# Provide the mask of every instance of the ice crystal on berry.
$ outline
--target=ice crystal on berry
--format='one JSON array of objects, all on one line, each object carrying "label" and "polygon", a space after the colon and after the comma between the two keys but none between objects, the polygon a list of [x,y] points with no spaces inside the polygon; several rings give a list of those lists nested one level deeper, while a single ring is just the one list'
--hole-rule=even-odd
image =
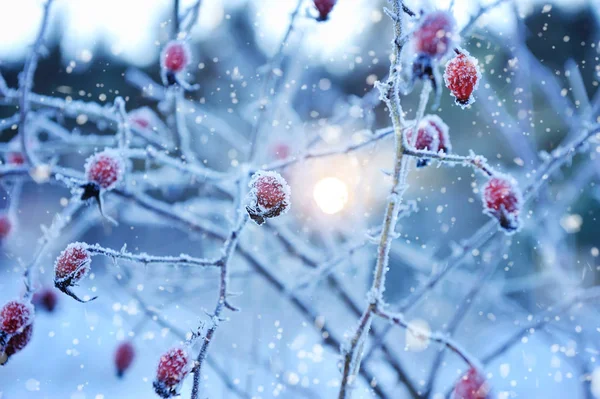
[{"label": "ice crystal on berry", "polygon": [[[420,121],[417,131],[416,139],[413,133],[413,129],[407,130],[407,138],[409,145],[413,146],[415,149],[428,151],[437,152],[439,144],[439,134],[435,127],[426,120],[424,119]],[[422,167],[428,165],[428,160],[424,159],[419,159],[417,162],[417,167]]]},{"label": "ice crystal on berry", "polygon": [[55,263],[54,272],[55,270],[54,279],[55,286],[63,292],[71,296],[77,300],[82,301],[70,291],[70,287],[75,285],[86,276],[90,269],[91,260],[91,256],[87,249],[87,244],[78,242],[68,244],[66,249],[61,252]]},{"label": "ice crystal on berry", "polygon": [[184,347],[177,347],[171,349],[161,356],[157,369],[157,373],[156,378],[153,384],[156,393],[163,398],[169,398],[178,395],[179,389],[184,379],[191,370],[191,364],[188,352]]},{"label": "ice crystal on berry", "polygon": [[454,58],[449,61],[446,65],[444,76],[444,80],[447,87],[455,98],[457,104],[463,108],[471,104],[475,101],[474,96],[471,94],[476,90],[481,79],[481,74],[477,60],[464,50],[459,50]]},{"label": "ice crystal on berry", "polygon": [[264,223],[266,218],[273,218],[285,213],[289,210],[291,203],[291,189],[283,177],[275,171],[259,171],[254,174],[249,184],[250,189],[246,201],[246,209],[251,218],[259,225]]}]

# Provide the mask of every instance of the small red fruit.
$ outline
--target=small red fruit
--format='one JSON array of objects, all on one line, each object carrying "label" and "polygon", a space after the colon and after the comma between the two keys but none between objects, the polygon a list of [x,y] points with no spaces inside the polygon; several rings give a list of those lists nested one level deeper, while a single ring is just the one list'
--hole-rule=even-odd
[{"label": "small red fruit", "polygon": [[182,382],[191,369],[191,364],[188,352],[184,347],[177,347],[171,349],[161,356],[157,369],[157,375],[153,385],[156,393],[163,398],[169,398],[177,395]]},{"label": "small red fruit", "polygon": [[125,169],[124,163],[122,157],[114,150],[108,149],[95,154],[88,158],[85,165],[85,172],[88,182],[95,183],[102,189],[109,190],[113,188],[122,180]]},{"label": "small red fruit", "polygon": [[282,176],[276,172],[272,171],[258,171],[253,175],[249,184],[250,190],[247,197],[246,209],[251,218],[259,225],[263,224],[267,218],[273,218],[285,213],[289,210],[291,203],[290,197],[291,193],[290,187]]},{"label": "small red fruit", "polygon": [[2,240],[6,239],[12,230],[12,223],[8,215],[9,214],[4,213],[0,215],[0,240]]},{"label": "small red fruit", "polygon": [[24,328],[23,331],[11,337],[4,349],[5,356],[3,358],[0,354],[0,365],[5,365],[9,358],[20,351],[25,348],[30,341],[32,336],[33,330],[33,324],[31,323]]},{"label": "small red fruit", "polygon": [[1,332],[7,335],[11,335],[22,332],[28,325],[32,323],[34,315],[34,311],[32,306],[29,302],[25,302],[20,300],[12,300],[5,304],[0,311],[0,332]]},{"label": "small red fruit", "polygon": [[144,130],[155,130],[157,126],[157,120],[158,118],[154,112],[148,107],[141,107],[131,111],[128,115],[129,121],[132,125]]},{"label": "small red fruit", "polygon": [[330,13],[335,5],[337,1],[338,0],[314,0],[314,4],[317,9],[319,13],[318,21],[326,21],[328,18]]},{"label": "small red fruit", "polygon": [[174,40],[167,43],[162,52],[161,57],[161,66],[167,71],[173,73],[178,73],[184,70],[189,65],[191,58],[189,48],[185,42],[177,40]]},{"label": "small red fruit", "polygon": [[452,152],[452,146],[450,140],[449,131],[449,127],[445,123],[439,116],[435,115],[425,115],[422,121],[429,124],[431,126],[437,131],[438,135],[438,143],[437,152],[442,152],[447,154]]},{"label": "small red fruit", "polygon": [[485,379],[475,368],[471,368],[466,375],[462,377],[460,381],[457,382],[454,392],[453,399],[487,399],[490,390],[489,385]]},{"label": "small red fruit", "polygon": [[478,61],[467,52],[463,50],[457,51],[457,55],[447,63],[444,75],[445,84],[455,98],[457,104],[463,108],[471,104],[475,101],[472,94],[478,86],[481,77],[481,73],[478,65]]},{"label": "small red fruit", "polygon": [[54,289],[46,287],[36,291],[32,298],[32,302],[36,309],[36,310],[41,309],[51,313],[56,307],[58,301],[58,297]]},{"label": "small red fruit", "polygon": [[20,152],[11,152],[7,154],[7,163],[11,165],[22,165],[25,163],[25,159],[24,155]]},{"label": "small red fruit", "polygon": [[66,249],[61,252],[55,263],[55,285],[59,288],[66,286],[71,286],[77,283],[89,272],[90,268],[91,258],[90,254],[87,250],[87,244],[78,242],[75,242],[68,245]]},{"label": "small red fruit", "polygon": [[486,183],[483,189],[483,199],[484,213],[488,214],[498,220],[500,225],[508,234],[513,233],[520,228],[519,214],[521,210],[523,199],[519,188],[515,181],[511,177],[502,175],[497,175],[490,178]]},{"label": "small red fruit", "polygon": [[135,350],[133,345],[130,341],[126,341],[119,344],[116,351],[114,359],[118,377],[122,377],[125,371],[130,367],[133,362],[135,355]]},{"label": "small red fruit", "polygon": [[[439,133],[429,122],[424,119],[420,121],[416,139],[413,136],[413,129],[407,130],[407,142],[417,150],[426,151],[437,152],[439,143]],[[423,167],[429,164],[429,160],[425,159],[417,159],[417,167]]]},{"label": "small red fruit", "polygon": [[454,18],[450,13],[443,11],[436,11],[425,15],[420,26],[414,34],[415,46],[415,51],[419,54],[425,54],[432,58],[439,59],[446,55],[452,46],[454,41],[456,24]]}]

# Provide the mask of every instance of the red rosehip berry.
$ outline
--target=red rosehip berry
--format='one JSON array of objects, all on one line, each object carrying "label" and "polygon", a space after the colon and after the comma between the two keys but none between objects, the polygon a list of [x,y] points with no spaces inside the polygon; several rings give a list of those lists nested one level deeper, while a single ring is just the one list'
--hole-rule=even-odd
[{"label": "red rosehip berry", "polygon": [[250,190],[247,197],[246,204],[246,209],[251,218],[259,225],[263,224],[267,218],[271,218],[276,217],[287,212],[291,205],[291,189],[283,177],[275,171],[259,171],[254,174],[249,184]]},{"label": "red rosehip berry", "polygon": [[317,9],[319,13],[318,21],[326,21],[328,18],[330,13],[335,5],[337,1],[338,0],[314,0],[314,4]]},{"label": "red rosehip berry", "polygon": [[486,183],[483,189],[483,199],[484,213],[496,218],[504,231],[509,234],[517,231],[520,227],[520,223],[519,216],[523,201],[520,189],[512,177],[501,175],[497,175],[490,178]]},{"label": "red rosehip berry", "polygon": [[457,55],[446,64],[444,79],[446,85],[455,99],[457,104],[463,108],[473,103],[475,100],[472,94],[477,87],[481,78],[481,73],[478,65],[478,61],[467,52],[463,50],[457,51]]},{"label": "red rosehip berry", "polygon": [[0,215],[0,240],[4,240],[8,237],[12,230],[12,223],[8,215],[9,214],[4,213]]},{"label": "red rosehip berry", "polygon": [[[416,138],[413,137],[413,129],[407,130],[407,139],[408,143],[418,150],[437,152],[439,143],[439,133],[430,123],[425,120],[420,120]],[[423,167],[429,164],[429,160],[425,159],[419,159],[417,162],[417,167]]]},{"label": "red rosehip berry", "polygon": [[25,159],[24,155],[20,152],[11,152],[7,154],[7,163],[11,165],[21,165],[25,164]]},{"label": "red rosehip berry", "polygon": [[171,349],[161,356],[157,369],[156,380],[152,383],[156,393],[163,398],[169,398],[177,395],[182,382],[191,369],[191,364],[189,355],[186,349],[182,347],[177,347]]},{"label": "red rosehip berry", "polygon": [[471,368],[466,375],[463,376],[460,381],[457,382],[454,391],[453,399],[487,399],[490,389],[485,377],[480,374],[475,368]]},{"label": "red rosehip berry", "polygon": [[184,70],[189,64],[191,60],[191,57],[188,45],[184,41],[174,40],[167,43],[162,52],[161,57],[161,64],[162,68],[171,73],[178,73]]},{"label": "red rosehip berry", "polygon": [[156,130],[158,122],[158,118],[154,112],[148,107],[140,107],[140,108],[133,110],[129,112],[128,117],[130,124],[144,130]]},{"label": "red rosehip berry", "polygon": [[431,126],[437,131],[438,135],[438,143],[437,152],[442,152],[448,154],[452,152],[452,146],[450,140],[449,131],[449,127],[445,123],[439,116],[435,115],[425,115],[422,121],[429,124]]},{"label": "red rosehip berry", "polygon": [[130,341],[126,341],[119,344],[116,350],[114,359],[118,377],[122,377],[127,369],[131,366],[135,357],[135,350],[133,345]]},{"label": "red rosehip berry", "polygon": [[114,150],[108,149],[90,156],[87,160],[85,166],[85,174],[89,183],[94,183],[103,189],[108,190],[113,189],[123,178],[125,167],[122,157]]},{"label": "red rosehip berry", "polygon": [[456,23],[453,17],[450,13],[443,11],[435,11],[424,16],[420,25],[414,34],[415,51],[419,54],[425,54],[434,59],[439,59],[445,56],[453,45],[455,34]]},{"label": "red rosehip berry", "polygon": [[24,328],[23,331],[14,335],[10,338],[3,351],[0,349],[0,365],[5,365],[10,358],[10,357],[19,352],[27,346],[31,339],[33,331],[33,322]]},{"label": "red rosehip berry", "polygon": [[291,154],[291,149],[289,145],[285,143],[279,143],[275,144],[272,149],[272,151],[276,159],[280,160],[288,158]]},{"label": "red rosehip berry", "polygon": [[32,298],[32,302],[36,309],[36,310],[41,309],[48,312],[53,312],[57,305],[58,301],[58,296],[54,289],[47,287],[36,291]]},{"label": "red rosehip berry", "polygon": [[87,249],[87,244],[78,242],[75,242],[68,245],[66,249],[62,251],[56,260],[54,269],[55,273],[54,282],[55,280],[55,286],[63,291],[67,287],[74,285],[82,279],[90,271],[91,256]]},{"label": "red rosehip berry", "polygon": [[28,325],[32,323],[34,315],[34,311],[32,305],[28,302],[17,300],[12,300],[5,304],[0,311],[0,332],[10,336],[23,331]]}]

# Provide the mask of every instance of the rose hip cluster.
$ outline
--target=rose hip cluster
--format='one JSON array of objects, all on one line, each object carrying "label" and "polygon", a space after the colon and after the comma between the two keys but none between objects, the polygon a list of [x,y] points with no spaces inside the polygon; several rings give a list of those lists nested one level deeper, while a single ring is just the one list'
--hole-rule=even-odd
[{"label": "rose hip cluster", "polygon": [[414,33],[413,40],[416,56],[413,66],[413,75],[415,79],[430,79],[436,88],[437,84],[437,66],[450,52],[454,47],[455,57],[447,62],[444,73],[444,81],[447,87],[455,98],[456,104],[464,108],[474,102],[473,92],[476,90],[481,79],[481,74],[477,60],[466,51],[456,47],[458,41],[457,37],[455,20],[450,13],[443,11],[435,11],[427,14],[422,18],[422,22]]},{"label": "rose hip cluster", "polygon": [[12,300],[5,304],[0,310],[0,365],[6,364],[10,357],[25,348],[31,339],[33,328],[34,311],[33,306],[29,302],[21,300]]}]

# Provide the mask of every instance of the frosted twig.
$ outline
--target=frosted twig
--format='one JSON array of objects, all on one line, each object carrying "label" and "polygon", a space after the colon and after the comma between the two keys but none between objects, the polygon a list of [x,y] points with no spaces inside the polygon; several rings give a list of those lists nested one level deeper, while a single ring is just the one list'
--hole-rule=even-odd
[{"label": "frosted twig", "polygon": [[53,0],[46,0],[43,12],[43,16],[38,35],[28,58],[26,62],[21,76],[19,80],[19,90],[20,94],[19,101],[19,135],[21,143],[21,148],[27,162],[34,167],[37,163],[37,160],[30,147],[28,139],[26,126],[28,114],[30,110],[29,102],[29,98],[33,85],[33,80],[37,66],[48,24],[51,7]]},{"label": "frosted twig", "polygon": [[145,253],[135,254],[123,250],[117,251],[113,249],[103,247],[98,244],[87,245],[86,249],[93,255],[102,255],[114,259],[121,259],[145,265],[158,263],[163,264],[173,264],[191,266],[197,266],[220,267],[220,259],[204,259],[196,258],[186,254],[182,254],[178,256],[158,256],[150,255]]}]

